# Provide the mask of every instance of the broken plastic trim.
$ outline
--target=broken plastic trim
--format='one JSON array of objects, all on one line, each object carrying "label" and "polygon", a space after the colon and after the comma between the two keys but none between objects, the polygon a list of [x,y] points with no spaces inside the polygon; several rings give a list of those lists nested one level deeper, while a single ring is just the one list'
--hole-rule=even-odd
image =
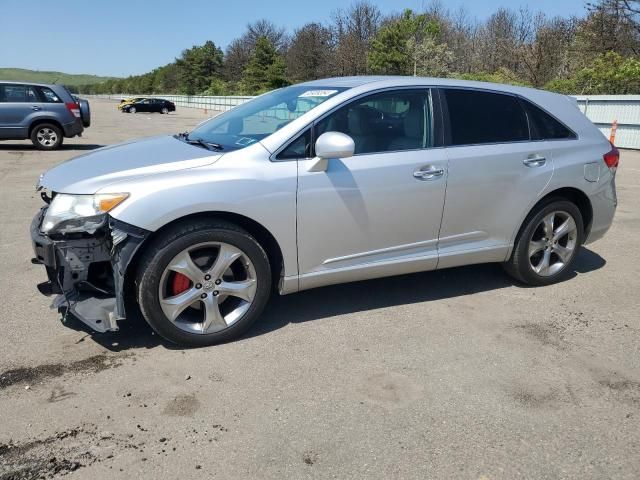
[{"label": "broken plastic trim", "polygon": [[[31,230],[36,258],[32,261],[46,266],[49,281],[38,285],[39,291],[45,295],[58,294],[52,303],[52,308],[61,309],[75,317],[99,333],[118,330],[117,321],[125,318],[124,286],[124,275],[131,260],[149,232],[109,217],[107,224],[90,235],[56,235],[54,240],[41,233],[39,227],[45,212],[46,207],[35,217]],[[110,265],[112,270],[109,285],[95,284],[90,276],[91,265],[97,264],[104,274],[104,265]]]}]

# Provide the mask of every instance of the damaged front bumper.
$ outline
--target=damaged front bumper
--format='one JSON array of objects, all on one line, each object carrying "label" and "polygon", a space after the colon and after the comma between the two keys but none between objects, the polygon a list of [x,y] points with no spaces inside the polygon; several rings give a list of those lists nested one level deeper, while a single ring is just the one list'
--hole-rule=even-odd
[{"label": "damaged front bumper", "polygon": [[47,207],[44,207],[35,217],[31,225],[31,235],[35,256],[31,263],[44,265],[49,280],[38,285],[38,291],[47,296],[56,295],[51,308],[64,309],[97,332],[118,331],[117,321],[125,318],[124,283],[125,273],[136,251],[150,232],[116,220],[108,216],[104,225],[93,233],[63,234],[44,235],[41,231],[41,226]]}]

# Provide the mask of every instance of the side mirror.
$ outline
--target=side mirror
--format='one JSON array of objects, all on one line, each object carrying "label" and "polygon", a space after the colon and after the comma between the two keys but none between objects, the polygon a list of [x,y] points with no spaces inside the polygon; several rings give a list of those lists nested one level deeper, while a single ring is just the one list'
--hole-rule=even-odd
[{"label": "side mirror", "polygon": [[355,149],[354,140],[349,136],[339,132],[332,131],[326,132],[319,136],[315,144],[316,158],[308,171],[313,172],[326,171],[328,166],[328,160],[332,158],[345,158],[353,156]]}]

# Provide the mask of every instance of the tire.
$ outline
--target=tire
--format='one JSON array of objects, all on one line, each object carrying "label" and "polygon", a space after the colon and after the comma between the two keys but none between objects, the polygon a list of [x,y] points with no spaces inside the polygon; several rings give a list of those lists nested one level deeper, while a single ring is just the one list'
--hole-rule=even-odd
[{"label": "tire", "polygon": [[[185,346],[208,346],[231,340],[245,332],[260,316],[269,298],[271,290],[271,271],[268,258],[263,248],[249,233],[234,224],[216,221],[196,221],[177,224],[152,242],[145,250],[140,262],[136,278],[138,303],[144,317],[153,330],[168,341]],[[175,259],[183,259],[186,254],[198,269],[198,275],[209,272],[223,280],[204,276],[194,282],[188,280],[194,277],[193,270],[179,270],[188,275],[183,291],[166,291],[175,287],[176,277],[181,275],[171,268],[175,265],[185,266],[185,262]],[[224,291],[231,292],[228,285],[241,285],[242,281],[256,289],[250,302],[240,298],[231,293],[225,296]],[[220,261],[222,248],[230,252],[239,252],[243,255],[231,261],[228,268],[224,267],[220,276],[212,271],[226,262]],[[217,320],[204,331],[212,306],[216,304]],[[220,248],[209,263],[208,252],[215,249],[214,244]],[[245,279],[236,280],[236,271],[242,271]],[[168,309],[176,311],[174,320],[169,318]],[[183,296],[188,297],[186,301],[175,301]],[[188,307],[173,307],[177,302]],[[198,262],[207,264],[199,268]],[[201,300],[203,294],[206,298]]]},{"label": "tire", "polygon": [[84,127],[86,128],[90,127],[91,123],[91,115],[90,106],[88,100],[80,99],[78,103],[80,108],[82,122]]},{"label": "tire", "polygon": [[136,108],[134,107],[129,107],[127,111],[129,113],[135,114],[136,112]]},{"label": "tire", "polygon": [[162,108],[160,113],[163,114],[168,114],[169,112],[168,108],[166,107],[164,107]]},{"label": "tire", "polygon": [[[533,286],[542,286],[555,283],[565,278],[572,269],[575,259],[584,239],[584,225],[582,216],[577,206],[573,203],[561,198],[552,198],[534,209],[525,220],[517,237],[511,257],[503,266],[506,272],[515,279],[525,284]],[[564,225],[566,220],[568,226],[566,232],[558,230],[559,226]],[[550,223],[545,223],[545,219],[551,219]],[[552,230],[553,234],[549,236],[547,232]]]},{"label": "tire", "polygon": [[54,124],[48,123],[41,123],[32,128],[30,139],[35,147],[40,150],[54,150],[60,147],[63,142],[63,133],[61,128]]}]

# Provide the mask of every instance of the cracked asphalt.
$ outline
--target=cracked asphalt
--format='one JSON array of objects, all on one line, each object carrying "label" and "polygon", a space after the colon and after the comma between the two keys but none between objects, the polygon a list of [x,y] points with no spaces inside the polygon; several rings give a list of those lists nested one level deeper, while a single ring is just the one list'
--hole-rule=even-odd
[{"label": "cracked asphalt", "polygon": [[329,287],[273,299],[261,321],[242,339],[216,347],[184,350],[164,343],[141,321],[128,322],[115,334],[91,334],[75,323],[64,324],[34,286],[45,278],[43,268],[33,265],[28,226],[42,202],[33,189],[40,172],[73,156],[126,139],[188,130],[207,116],[200,110],[180,109],[172,115],[118,113],[113,102],[92,100],[93,124],[81,139],[67,139],[65,148],[56,152],[35,152],[28,142],[0,142],[0,292],[2,303],[0,345],[0,480],[27,478],[114,479],[153,478],[289,478],[628,479],[640,478],[640,275],[640,152],[623,151],[618,176],[619,207],[609,235],[582,250],[571,279],[545,288],[525,288],[508,279],[497,265],[481,265]]}]

